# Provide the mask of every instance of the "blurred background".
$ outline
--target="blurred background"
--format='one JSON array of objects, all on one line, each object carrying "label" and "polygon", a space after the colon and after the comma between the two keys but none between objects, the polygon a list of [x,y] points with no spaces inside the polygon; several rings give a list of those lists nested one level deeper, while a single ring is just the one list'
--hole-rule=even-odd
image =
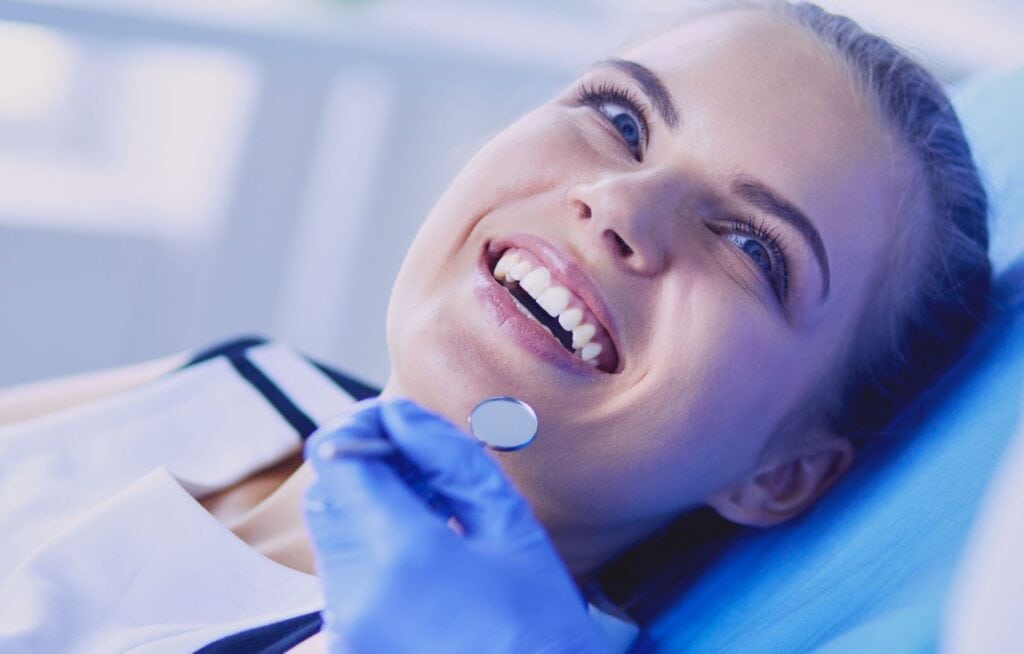
[{"label": "blurred background", "polygon": [[[388,368],[383,326],[389,289],[415,230],[455,172],[489,136],[572,81],[587,64],[610,53],[634,37],[672,23],[684,9],[686,0],[0,0],[0,386],[136,361],[251,333],[275,337],[373,383],[383,384]],[[889,36],[920,56],[949,84],[1024,62],[1024,1],[825,1],[821,3]]]}]

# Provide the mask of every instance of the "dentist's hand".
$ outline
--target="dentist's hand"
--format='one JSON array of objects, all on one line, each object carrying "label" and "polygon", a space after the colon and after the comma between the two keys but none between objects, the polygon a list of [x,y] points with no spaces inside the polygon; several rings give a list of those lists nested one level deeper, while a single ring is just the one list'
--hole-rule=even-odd
[{"label": "dentist's hand", "polygon": [[[306,445],[306,456],[312,461],[318,476],[306,495],[305,514],[326,599],[324,617],[332,654],[428,652],[504,653],[517,654],[605,653],[610,650],[589,618],[583,601],[540,524],[496,464],[477,443],[446,420],[406,400],[365,403],[341,428],[316,433]],[[430,486],[449,501],[464,532],[458,535],[399,479],[390,466],[377,458],[322,458],[333,446],[356,440],[379,441],[385,437],[424,473]]]}]

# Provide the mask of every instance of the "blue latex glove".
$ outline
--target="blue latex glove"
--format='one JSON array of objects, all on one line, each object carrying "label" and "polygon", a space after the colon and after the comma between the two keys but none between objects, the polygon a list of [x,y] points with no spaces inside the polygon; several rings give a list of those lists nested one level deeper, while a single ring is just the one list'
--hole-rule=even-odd
[{"label": "blue latex glove", "polygon": [[[406,652],[605,653],[610,651],[588,614],[582,599],[541,525],[494,461],[469,436],[444,419],[407,400],[364,403],[340,428],[317,432],[305,446],[318,476],[306,494],[305,514],[326,599],[324,618],[332,653],[393,654]],[[455,531],[379,458],[323,458],[321,454],[350,439],[388,440],[424,473],[427,483],[447,499],[461,528]]]}]

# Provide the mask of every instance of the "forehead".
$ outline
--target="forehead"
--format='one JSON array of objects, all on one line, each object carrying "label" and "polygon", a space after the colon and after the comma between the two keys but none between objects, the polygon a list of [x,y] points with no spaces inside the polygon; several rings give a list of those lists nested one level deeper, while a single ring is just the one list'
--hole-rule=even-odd
[{"label": "forehead", "polygon": [[703,171],[723,179],[738,173],[758,177],[804,211],[822,234],[840,294],[845,276],[848,294],[866,274],[844,275],[843,270],[871,269],[890,237],[904,179],[898,149],[867,98],[858,90],[841,65],[808,33],[760,10],[721,12],[695,19],[631,47],[622,57],[647,65],[662,79],[679,111],[680,127],[672,137],[672,156],[699,159]]}]

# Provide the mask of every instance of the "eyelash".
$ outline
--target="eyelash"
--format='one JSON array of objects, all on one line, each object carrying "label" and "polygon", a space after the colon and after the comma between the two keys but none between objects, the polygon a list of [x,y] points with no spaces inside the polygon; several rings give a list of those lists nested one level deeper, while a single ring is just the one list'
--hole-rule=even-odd
[{"label": "eyelash", "polygon": [[[617,128],[611,118],[601,110],[604,104],[616,104],[632,112],[637,121],[641,132],[638,141],[646,145],[649,132],[648,110],[631,89],[607,81],[596,85],[583,83],[576,94],[575,101],[576,106],[588,106],[602,115],[612,126]],[[789,282],[788,263],[777,231],[755,217],[729,220],[726,223],[733,233],[749,237],[759,242],[767,251],[771,260],[773,273],[769,275],[769,281],[778,300],[784,305],[787,299]],[[643,149],[638,147],[637,152],[629,151],[639,163],[643,161]]]},{"label": "eyelash", "polygon": [[605,82],[595,85],[583,83],[576,94],[575,103],[579,106],[589,106],[602,115],[612,126],[617,128],[611,118],[600,109],[604,104],[616,104],[631,112],[636,120],[640,131],[637,148],[635,152],[630,148],[630,152],[637,161],[643,161],[643,148],[639,145],[647,143],[649,131],[649,123],[647,109],[632,90],[609,82]]},{"label": "eyelash", "polygon": [[767,251],[771,260],[773,273],[769,280],[777,297],[781,303],[785,304],[788,297],[789,284],[788,261],[781,240],[777,231],[754,216],[746,218],[729,220],[725,223],[733,233],[749,237],[759,242]]}]

